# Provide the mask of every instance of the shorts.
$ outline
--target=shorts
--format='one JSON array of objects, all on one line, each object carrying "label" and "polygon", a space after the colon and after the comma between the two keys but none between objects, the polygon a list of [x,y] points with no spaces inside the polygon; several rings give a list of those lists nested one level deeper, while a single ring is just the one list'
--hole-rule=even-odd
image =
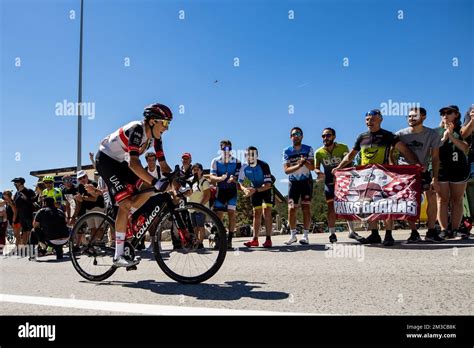
[{"label": "shorts", "polygon": [[193,227],[204,227],[205,221],[205,215],[204,213],[194,212],[192,213],[191,214],[191,218]]},{"label": "shorts", "polygon": [[334,190],[335,186],[333,181],[332,183],[325,183],[324,192],[326,200],[328,203],[333,201],[334,199]]},{"label": "shorts", "polygon": [[290,181],[289,184],[288,201],[289,205],[299,206],[299,204],[303,204],[307,205],[311,204],[311,202],[313,191],[313,183],[311,178],[307,180],[295,181]]},{"label": "shorts", "polygon": [[[92,229],[92,228],[97,229],[104,220],[103,218],[99,217],[94,217],[96,218],[91,218],[87,219],[87,223],[88,227]],[[104,212],[104,208],[94,207],[93,209],[87,210],[86,209],[86,213],[93,212]]]},{"label": "shorts", "polygon": [[29,232],[32,230],[33,226],[32,224],[33,220],[32,218],[20,218],[20,223],[22,231],[23,232]]},{"label": "shorts", "polygon": [[265,191],[260,192],[256,192],[252,195],[251,200],[252,205],[253,209],[261,209],[263,204],[265,205],[265,208],[272,208],[274,205],[275,198],[274,196],[274,192],[273,188],[272,188]]},{"label": "shorts", "polygon": [[430,171],[426,171],[421,174],[421,180],[422,190],[425,191],[429,191],[431,186],[432,178],[431,172]]},{"label": "shorts", "polygon": [[439,169],[438,178],[438,182],[443,183],[466,183],[470,176],[470,166],[466,165],[466,166],[454,168],[449,168],[449,170],[446,170],[441,168]]},{"label": "shorts", "polygon": [[129,167],[127,161],[119,162],[113,159],[104,153],[99,151],[96,156],[96,168],[99,174],[105,182],[107,186],[111,196],[116,203],[119,203],[123,200],[133,195],[137,190],[137,185],[139,182],[139,178]]},{"label": "shorts", "polygon": [[237,187],[223,188],[218,187],[216,197],[214,204],[214,210],[219,211],[235,210],[237,203]]}]

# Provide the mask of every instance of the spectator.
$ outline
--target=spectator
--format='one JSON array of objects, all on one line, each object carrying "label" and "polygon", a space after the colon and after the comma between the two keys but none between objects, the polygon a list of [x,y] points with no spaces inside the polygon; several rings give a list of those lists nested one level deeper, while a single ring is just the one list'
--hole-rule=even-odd
[{"label": "spectator", "polygon": [[[192,173],[193,177],[192,186],[192,193],[189,198],[189,202],[193,202],[201,204],[209,208],[210,190],[210,185],[208,180],[203,177],[203,166],[199,163],[197,163],[192,166]],[[205,236],[205,224],[206,216],[202,213],[196,212],[192,212],[191,215],[192,225],[196,228],[197,234],[199,240],[199,244],[198,249],[204,248],[203,243]]]},{"label": "spectator", "polygon": [[226,213],[227,211],[229,223],[228,227],[227,246],[228,248],[232,248],[232,240],[235,230],[236,220],[237,188],[236,184],[240,170],[241,164],[239,160],[232,156],[232,145],[230,140],[221,140],[220,145],[221,155],[213,159],[211,163],[210,176],[211,181],[217,182],[217,189],[216,198],[214,204],[214,209],[219,218],[222,220],[225,211]]},{"label": "spectator", "polygon": [[43,183],[44,183],[46,187],[43,191],[42,194],[43,197],[52,197],[55,201],[55,203],[57,208],[61,208],[63,204],[62,200],[63,196],[61,190],[58,188],[54,187],[54,177],[52,176],[45,176],[43,179]]},{"label": "spectator", "polygon": [[[75,197],[76,203],[76,208],[73,217],[73,222],[78,217],[92,211],[103,212],[105,207],[102,192],[98,187],[98,183],[89,179],[85,171],[82,170],[77,173],[77,178],[79,182],[77,190],[78,192]],[[99,227],[101,222],[101,218],[93,218],[88,220],[89,227],[91,230],[92,239],[97,235],[97,230]]]},{"label": "spectator", "polygon": [[149,174],[153,176],[154,178],[159,179],[161,178],[161,172],[160,167],[157,163],[157,158],[155,153],[153,152],[150,152],[146,153],[145,157],[147,164],[145,168]]},{"label": "spectator", "polygon": [[[443,241],[435,228],[437,209],[436,192],[439,191],[438,177],[439,167],[439,148],[441,144],[441,138],[438,132],[423,125],[426,118],[426,110],[421,107],[415,107],[410,109],[407,119],[409,127],[402,129],[395,133],[400,139],[417,157],[423,166],[425,170],[422,174],[422,186],[427,202],[427,208],[428,230],[424,240],[435,242],[439,242]],[[408,221],[411,229],[411,234],[406,243],[415,243],[421,240],[415,221]],[[402,155],[399,159],[399,164],[407,164],[406,159]],[[432,168],[430,173],[429,167]]]},{"label": "spectator", "polygon": [[33,190],[29,189],[24,186],[25,179],[21,177],[12,180],[17,190],[13,198],[16,207],[19,220],[21,227],[21,239],[20,244],[22,245],[29,244],[29,239],[32,228],[33,216],[34,208],[33,201],[35,194]]},{"label": "spectator", "polygon": [[466,113],[464,118],[464,122],[461,130],[461,134],[463,138],[470,144],[469,155],[468,157],[470,165],[471,177],[474,175],[474,104],[472,104]]},{"label": "spectator", "polygon": [[193,180],[192,179],[193,174],[191,165],[192,161],[192,157],[190,153],[184,153],[182,156],[182,164],[180,168],[180,176],[186,180],[187,181]]},{"label": "spectator", "polygon": [[7,220],[11,227],[12,227],[15,239],[15,244],[17,248],[21,243],[21,228],[19,216],[13,198],[12,192],[8,190],[3,192],[3,198],[6,204],[6,210]]},{"label": "spectator", "polygon": [[[439,110],[442,120],[441,127],[437,129],[441,137],[440,157],[439,182],[440,188],[438,192],[438,220],[442,229],[441,236],[446,239],[454,238],[456,235],[460,226],[463,214],[463,197],[470,174],[470,167],[468,162],[467,153],[469,145],[461,136],[461,124],[459,108],[454,105],[450,105]],[[449,205],[451,208],[451,229],[448,225]]]},{"label": "spectator", "polygon": [[[258,247],[259,243],[258,239],[261,225],[262,216],[264,216],[266,231],[266,239],[262,246],[265,248],[272,248],[272,243],[271,239],[272,231],[272,209],[274,205],[275,198],[274,197],[272,176],[269,165],[265,162],[258,159],[258,148],[251,146],[247,148],[246,156],[247,158],[247,164],[243,165],[240,171],[239,178],[239,184],[246,197],[251,197],[251,202],[253,209],[253,240],[243,243],[247,247]],[[243,186],[246,179],[250,181],[251,187]]]},{"label": "spectator", "polygon": [[0,252],[6,244],[6,232],[8,224],[6,209],[6,203],[3,199],[1,195],[0,198]]},{"label": "spectator", "polygon": [[74,185],[73,178],[69,175],[65,175],[62,179],[64,186],[62,190],[62,198],[65,205],[65,209],[66,221],[68,225],[73,225],[73,215],[72,206],[76,207],[76,203],[74,202],[74,198],[78,193],[78,188]]},{"label": "spectator", "polygon": [[45,184],[40,180],[39,180],[36,185],[35,188],[35,193],[34,202],[35,210],[37,210],[41,208],[42,206],[42,194],[43,192],[46,188]]},{"label": "spectator", "polygon": [[313,181],[311,173],[314,169],[314,152],[312,147],[302,144],[303,132],[301,128],[297,127],[293,127],[290,132],[290,137],[292,141],[293,145],[284,149],[283,156],[284,171],[289,177],[288,204],[288,216],[291,232],[290,239],[284,244],[289,245],[297,241],[296,234],[296,216],[297,210],[300,205],[303,213],[303,237],[300,241],[301,244],[309,244],[309,239],[308,235],[311,222],[311,202],[313,194]]},{"label": "spectator", "polygon": [[39,241],[53,248],[56,253],[56,259],[59,260],[63,258],[63,245],[67,243],[69,236],[69,231],[67,227],[64,212],[56,207],[56,202],[52,196],[44,196],[43,200],[44,202],[44,207],[40,209],[36,215],[33,223],[36,236]]},{"label": "spectator", "polygon": [[[337,242],[335,223],[336,223],[336,214],[334,208],[334,184],[335,186],[334,176],[332,173],[332,169],[336,167],[343,159],[345,155],[349,152],[347,145],[335,142],[336,132],[333,128],[324,128],[322,134],[323,146],[316,150],[315,156],[315,171],[317,175],[317,181],[324,180],[325,186],[324,192],[328,209],[328,226],[330,234],[329,239],[330,243]],[[352,221],[347,221],[349,229],[349,238],[360,240],[362,237],[357,234],[354,230]],[[324,172],[319,171],[322,164]]]},{"label": "spectator", "polygon": [[[361,165],[374,164],[389,164],[390,151],[392,146],[396,148],[404,157],[409,164],[420,164],[415,154],[396,136],[393,133],[381,128],[383,117],[379,109],[375,109],[366,113],[365,120],[368,131],[359,135],[352,150],[337,167],[333,169],[333,175],[338,169],[342,169],[351,163],[359,152],[361,156]],[[362,244],[372,244],[381,243],[381,239],[376,221],[369,223],[369,228],[371,228],[371,234],[366,238],[359,240]],[[393,221],[387,220],[385,225],[386,231],[383,243],[384,246],[394,246],[394,241],[392,231]]]}]

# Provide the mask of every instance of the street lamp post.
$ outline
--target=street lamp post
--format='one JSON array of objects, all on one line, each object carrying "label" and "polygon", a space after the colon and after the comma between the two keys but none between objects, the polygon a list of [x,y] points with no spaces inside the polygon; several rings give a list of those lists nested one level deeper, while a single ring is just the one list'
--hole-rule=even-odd
[{"label": "street lamp post", "polygon": [[82,61],[83,39],[83,0],[81,0],[80,17],[80,41],[79,64],[79,77],[78,100],[78,112],[77,135],[77,171],[81,170],[82,166],[81,162],[82,152],[82,117],[81,113],[82,105]]}]

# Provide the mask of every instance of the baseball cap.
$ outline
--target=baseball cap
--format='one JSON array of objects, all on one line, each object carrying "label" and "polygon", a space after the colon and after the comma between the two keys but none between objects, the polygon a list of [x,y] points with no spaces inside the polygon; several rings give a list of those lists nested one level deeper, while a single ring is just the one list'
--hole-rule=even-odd
[{"label": "baseball cap", "polygon": [[187,153],[183,153],[182,158],[190,158],[191,159],[192,158],[191,154],[186,152]]},{"label": "baseball cap", "polygon": [[367,116],[380,116],[381,118],[383,117],[381,111],[378,109],[373,109],[369,111],[364,115]]},{"label": "baseball cap", "polygon": [[441,114],[445,111],[449,110],[453,110],[457,112],[458,114],[459,112],[459,107],[455,105],[449,105],[444,107],[439,110],[440,114]]},{"label": "baseball cap", "polygon": [[21,177],[18,177],[11,180],[11,181],[15,183],[18,182],[22,184],[26,183],[25,182],[25,179]]},{"label": "baseball cap", "polygon": [[77,172],[77,176],[76,174],[77,179],[81,179],[80,178],[85,176],[87,175],[85,171],[83,170],[79,170],[81,171]]}]

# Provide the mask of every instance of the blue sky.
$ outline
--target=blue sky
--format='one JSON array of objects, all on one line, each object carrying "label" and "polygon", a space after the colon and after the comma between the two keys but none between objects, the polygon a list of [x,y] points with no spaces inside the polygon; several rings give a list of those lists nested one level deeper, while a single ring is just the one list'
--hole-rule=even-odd
[{"label": "blue sky", "polygon": [[[416,102],[428,109],[427,126],[436,126],[439,121],[437,110],[444,105],[457,104],[464,112],[474,101],[474,8],[471,0],[397,1],[217,1],[85,0],[83,83],[83,101],[95,103],[95,118],[83,120],[83,164],[89,164],[88,151],[96,152],[101,139],[129,121],[141,119],[143,107],[153,101],[170,105],[176,117],[164,139],[165,152],[171,165],[178,163],[183,152],[191,152],[194,160],[208,167],[212,158],[216,156],[219,140],[229,138],[237,150],[253,145],[258,147],[261,159],[267,161],[278,180],[285,179],[281,162],[283,148],[290,145],[289,132],[292,126],[300,126],[305,132],[304,142],[316,148],[321,145],[320,131],[325,127],[336,128],[338,141],[352,145],[358,133],[364,131],[364,112],[390,100],[394,103]],[[30,188],[37,181],[28,173],[33,170],[72,166],[76,163],[76,116],[56,116],[56,103],[77,101],[79,35],[79,0],[1,0],[1,60],[0,189],[12,188],[11,179],[17,176],[25,177]],[[385,116],[382,127],[394,131],[406,126],[403,115]],[[179,10],[185,10],[185,20],[179,20]],[[185,105],[185,114],[178,113],[178,105]],[[279,182],[278,187],[286,194],[286,184]],[[70,10],[76,10],[76,20],[70,19]],[[239,57],[240,67],[234,67],[234,57]],[[21,67],[14,66],[17,58],[21,58]],[[288,18],[290,9],[294,11],[294,20]],[[127,57],[131,60],[129,67],[123,66]],[[294,114],[289,114],[289,105],[294,105]],[[349,58],[349,66],[343,66],[344,58]],[[459,66],[453,66],[454,56]]]}]

